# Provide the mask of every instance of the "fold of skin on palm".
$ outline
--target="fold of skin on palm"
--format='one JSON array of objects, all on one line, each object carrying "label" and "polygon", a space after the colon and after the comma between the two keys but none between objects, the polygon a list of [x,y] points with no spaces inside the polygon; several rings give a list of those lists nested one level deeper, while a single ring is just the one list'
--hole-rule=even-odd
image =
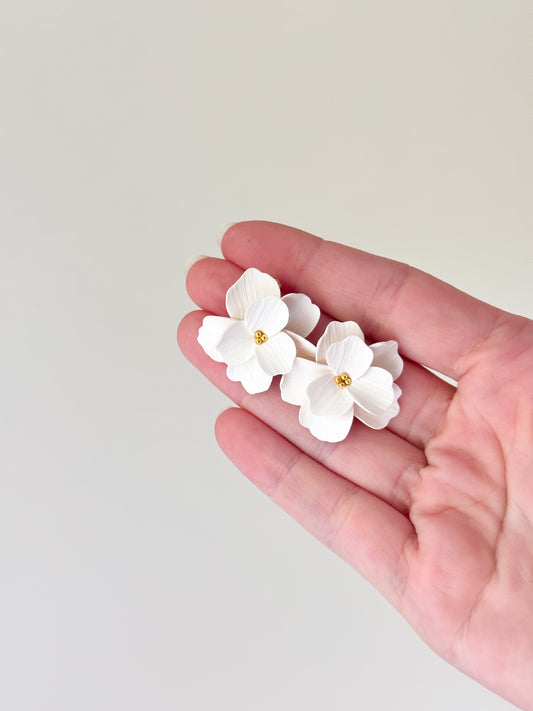
[{"label": "fold of skin on palm", "polygon": [[[438,654],[492,690],[524,708],[533,710],[533,322],[491,307],[409,266],[317,238],[290,227],[264,222],[247,222],[234,224],[224,235],[222,249],[225,259],[204,258],[190,269],[187,280],[188,293],[203,311],[191,313],[181,322],[177,338],[186,357],[243,409],[231,409],[221,415],[215,428],[220,446],[245,475],[319,539],[366,577],[396,608]],[[318,441],[298,424],[298,409],[282,401],[277,388],[253,397],[225,377],[225,366],[208,358],[195,340],[205,312],[223,314],[225,292],[246,268],[253,266],[280,279],[283,290],[306,293],[325,313],[317,332],[329,318],[357,321],[371,340],[397,339],[407,365],[398,382],[403,391],[400,413],[385,430],[373,431],[355,421],[347,440],[334,445]],[[428,366],[457,380],[456,389],[421,366]]]}]

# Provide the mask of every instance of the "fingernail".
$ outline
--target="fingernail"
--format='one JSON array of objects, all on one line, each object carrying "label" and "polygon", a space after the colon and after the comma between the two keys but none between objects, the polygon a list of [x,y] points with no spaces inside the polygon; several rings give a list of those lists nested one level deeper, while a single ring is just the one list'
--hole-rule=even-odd
[{"label": "fingernail", "polygon": [[203,259],[207,258],[206,255],[198,255],[186,261],[185,270],[185,275],[186,277],[188,273],[193,265],[199,261],[203,260]]},{"label": "fingernail", "polygon": [[217,242],[219,247],[221,247],[223,238],[225,234],[230,228],[232,226],[238,223],[234,222],[228,222],[218,231],[217,236]]}]

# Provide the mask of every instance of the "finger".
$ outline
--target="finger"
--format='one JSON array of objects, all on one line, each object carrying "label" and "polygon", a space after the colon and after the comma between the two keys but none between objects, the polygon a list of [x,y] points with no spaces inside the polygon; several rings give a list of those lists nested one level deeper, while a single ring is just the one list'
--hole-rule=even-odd
[{"label": "finger", "polygon": [[223,236],[222,251],[226,258],[243,268],[254,266],[280,279],[285,288],[305,293],[327,313],[339,320],[355,320],[376,340],[397,339],[403,353],[410,359],[458,379],[471,364],[470,355],[488,336],[502,317],[502,312],[412,267],[339,244],[325,241],[297,229],[269,222],[243,222],[232,225]]},{"label": "finger", "polygon": [[346,439],[336,444],[321,442],[299,423],[297,407],[282,401],[277,387],[257,395],[250,395],[238,384],[227,379],[225,365],[214,361],[206,355],[197,340],[197,333],[206,312],[193,312],[183,319],[178,332],[179,344],[185,356],[217,387],[237,404],[245,408],[264,421],[287,439],[293,441],[297,447],[332,470],[371,492],[407,515],[411,502],[411,490],[418,481],[420,469],[428,464],[421,450],[386,429],[375,431],[355,421]]},{"label": "finger", "polygon": [[243,269],[226,260],[212,257],[206,257],[193,263],[186,276],[186,285],[187,291],[192,300],[202,309],[218,315],[227,315],[225,298],[227,290],[236,282],[243,273]]},{"label": "finger", "polygon": [[[389,424],[388,429],[410,442],[418,447],[423,447],[440,426],[455,391],[453,387],[420,366],[406,360],[403,373],[398,382],[403,392],[400,402],[400,413]],[[202,309],[220,315],[225,314],[225,292],[242,275],[242,269],[228,261],[214,258],[205,258],[193,265],[187,276],[187,289],[194,302]],[[314,333],[321,333],[330,317],[324,313],[318,328]]]},{"label": "finger", "polygon": [[224,452],[249,479],[306,529],[356,569],[394,605],[400,607],[405,570],[402,563],[406,549],[417,542],[414,530],[409,520],[383,501],[324,467],[251,414],[243,410],[231,409],[222,414],[217,421],[216,430],[217,439]]}]

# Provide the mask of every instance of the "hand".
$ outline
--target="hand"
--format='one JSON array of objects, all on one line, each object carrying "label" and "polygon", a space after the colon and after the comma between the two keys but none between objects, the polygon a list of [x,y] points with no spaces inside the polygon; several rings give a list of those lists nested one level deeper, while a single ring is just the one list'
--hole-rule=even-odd
[{"label": "hand", "polygon": [[[415,269],[273,223],[251,222],[234,224],[224,235],[222,250],[226,260],[204,258],[190,269],[186,283],[191,297],[204,311],[190,313],[181,323],[178,336],[182,351],[210,380],[242,408],[225,411],[216,423],[216,436],[223,450],[245,475],[306,528],[367,578],[401,613],[423,639],[443,658],[511,702],[533,710],[533,322],[483,303]],[[252,265],[280,279],[283,291],[304,292],[326,313],[319,328],[332,319],[357,321],[371,341],[397,339],[406,365],[398,382],[403,391],[399,414],[385,430],[373,431],[355,420],[348,438],[337,445],[320,442],[298,423],[298,408],[283,402],[276,386],[261,395],[248,395],[239,384],[227,380],[224,366],[206,356],[196,339],[205,312],[223,315],[225,291]],[[428,371],[424,365],[457,380],[457,388]]]}]

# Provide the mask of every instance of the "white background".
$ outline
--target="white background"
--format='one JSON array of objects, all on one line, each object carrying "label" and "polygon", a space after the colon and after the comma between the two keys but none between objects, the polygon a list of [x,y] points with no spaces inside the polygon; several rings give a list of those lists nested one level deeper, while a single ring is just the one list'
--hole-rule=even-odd
[{"label": "white background", "polygon": [[184,262],[198,253],[217,253],[215,234],[223,223],[252,217],[275,220],[413,264],[504,308],[532,317],[532,216],[525,202],[531,191],[528,82],[531,64],[529,3],[516,0],[361,1],[128,0],[17,0],[0,9],[0,447],[0,708],[10,711],[318,711],[343,709],[503,711],[512,707],[436,657],[366,582],[297,526],[250,485],[219,452],[212,433],[214,417],[227,402],[178,353],[174,335],[179,318],[191,307],[183,286]]}]

